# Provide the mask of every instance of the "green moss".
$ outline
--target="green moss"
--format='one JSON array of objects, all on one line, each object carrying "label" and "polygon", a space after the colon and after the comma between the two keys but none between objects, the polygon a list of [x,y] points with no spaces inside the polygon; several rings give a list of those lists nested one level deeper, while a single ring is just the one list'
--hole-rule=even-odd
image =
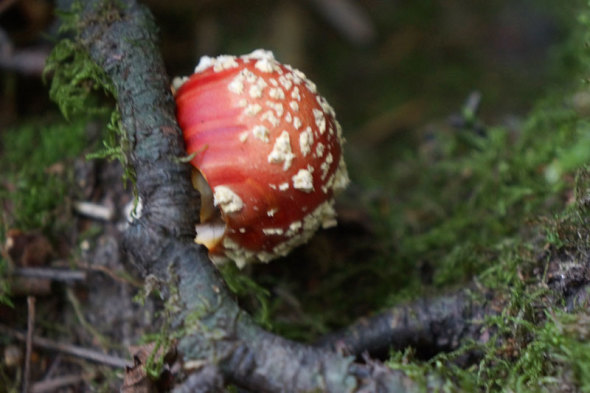
[{"label": "green moss", "polygon": [[[57,41],[47,60],[43,75],[44,82],[51,78],[49,93],[51,99],[57,103],[65,118],[77,113],[103,113],[109,108],[97,103],[96,98],[92,93],[98,90],[103,90],[114,97],[115,93],[114,86],[103,70],[92,61],[87,51],[83,49],[80,43],[73,39],[63,38]],[[83,3],[78,0],[74,0],[71,5],[69,10],[60,10],[58,14],[60,18],[60,27],[58,33],[63,36],[76,35],[84,22],[82,19]]]},{"label": "green moss", "polygon": [[[454,353],[439,355],[425,362],[416,361],[408,351],[391,355],[390,366],[404,369],[423,380],[430,375],[436,375],[456,390],[492,392],[501,391],[536,392],[571,391],[589,391],[588,318],[585,308],[565,314],[560,298],[554,299],[545,282],[547,262],[563,253],[569,256],[572,264],[584,264],[589,255],[588,206],[589,175],[584,166],[590,162],[588,139],[590,130],[587,118],[571,103],[574,92],[588,87],[575,85],[570,88],[553,92],[551,97],[542,100],[521,125],[513,129],[490,128],[484,137],[462,131],[435,133],[435,151],[406,154],[412,161],[394,165],[388,175],[400,182],[415,178],[422,171],[424,177],[409,189],[401,187],[402,195],[391,196],[391,201],[404,201],[397,206],[388,206],[392,214],[389,228],[399,241],[399,262],[407,265],[419,258],[435,261],[433,284],[443,288],[475,276],[479,284],[503,295],[506,303],[499,315],[487,319],[483,326],[493,334],[486,343],[466,343]],[[456,365],[455,360],[473,349],[481,354],[481,361],[464,369]],[[585,63],[587,55],[583,49],[579,63]],[[400,297],[394,295],[389,300],[394,303]]]},{"label": "green moss", "polygon": [[[416,360],[411,349],[393,353],[388,363],[392,367],[404,370],[416,380],[423,381],[425,385],[430,381],[435,381],[448,388],[442,391],[521,392],[559,392],[569,390],[586,392],[590,391],[590,362],[588,338],[590,322],[587,312],[572,314],[556,311],[548,311],[546,322],[536,324],[527,319],[523,313],[510,317],[505,314],[492,320],[499,328],[499,333],[491,337],[487,344],[468,343],[457,351],[447,354],[441,354],[425,362]],[[483,355],[481,360],[467,368],[458,367],[456,362],[467,351],[479,350]],[[496,341],[500,336],[504,339],[500,347]]]},{"label": "green moss", "polygon": [[[67,193],[73,174],[69,163],[87,147],[86,129],[87,119],[77,119],[70,122],[63,121],[44,123],[40,121],[23,125],[3,132],[0,139],[2,153],[0,157],[0,171],[3,181],[0,185],[0,199],[11,207],[4,218],[4,229],[11,225],[22,230],[47,229],[56,221],[58,212],[64,205],[63,196]],[[52,165],[60,163],[62,166],[52,170]]]},{"label": "green moss", "polygon": [[246,275],[242,274],[235,265],[234,263],[227,263],[220,267],[220,271],[226,283],[231,291],[237,296],[241,298],[242,305],[251,311],[253,316],[257,323],[266,328],[270,328],[271,326],[269,307],[270,292],[258,284],[252,279]]},{"label": "green moss", "polygon": [[51,74],[51,84],[49,92],[51,99],[57,103],[64,116],[68,118],[77,113],[104,113],[104,107],[97,106],[91,92],[102,89],[114,95],[114,89],[110,81],[103,72],[89,57],[88,53],[72,40],[68,39],[62,39],[56,44],[47,61],[44,73],[45,77]]},{"label": "green moss", "polygon": [[[519,391],[558,391],[563,385],[590,392],[588,346],[590,319],[585,312],[564,313],[553,303],[538,274],[544,274],[544,260],[539,261],[540,249],[567,250],[583,261],[589,247],[587,228],[590,183],[588,171],[577,170],[590,161],[590,131],[588,121],[571,99],[577,90],[589,88],[572,80],[569,87],[547,86],[548,93],[523,120],[490,126],[468,109],[460,110],[466,124],[461,128],[450,127],[447,123],[433,124],[428,129],[399,135],[394,144],[384,143],[360,154],[363,162],[352,160],[349,165],[355,182],[362,191],[357,202],[372,212],[376,227],[374,253],[326,268],[329,272],[307,268],[305,274],[315,273],[322,278],[301,284],[245,275],[230,264],[221,269],[227,284],[258,322],[292,338],[309,340],[360,315],[432,292],[441,292],[475,278],[481,285],[505,294],[506,304],[503,313],[484,322],[493,334],[487,343],[466,343],[456,351],[423,362],[414,358],[412,349],[390,355],[389,364],[424,382],[424,388],[438,380],[446,391]],[[67,154],[78,154],[85,144],[77,145],[69,138],[83,132],[83,120],[68,124],[30,125],[6,134],[0,165],[2,174],[11,173],[5,182],[18,191],[13,198],[5,189],[0,190],[0,198],[17,206],[8,224],[25,228],[43,228],[53,224],[66,188],[63,179],[45,175],[44,169]],[[73,118],[77,112],[107,112],[94,93],[116,96],[111,82],[75,42],[67,39],[59,42],[48,63],[48,73],[53,75],[50,93],[66,117]],[[400,75],[422,72],[429,88],[421,94],[442,96],[445,103],[465,85],[477,85],[478,77],[466,63],[475,64],[477,59],[466,56],[455,60],[441,72],[431,72],[436,52],[410,54],[398,64],[398,74],[374,81],[376,90],[384,85],[394,86],[377,102],[367,101],[383,110],[406,100],[425,85],[423,80],[400,86]],[[170,332],[170,314],[178,312],[174,292],[162,317],[164,322],[160,332],[148,338],[160,347],[169,347],[172,339],[187,334],[206,334],[218,340],[223,332],[207,330],[200,322],[216,305],[203,302],[203,308],[187,315],[185,331]],[[579,17],[585,26],[561,52],[560,80],[580,78],[579,69],[590,70],[590,57],[581,42],[589,40],[588,12]],[[117,110],[112,115],[103,150],[90,157],[118,158],[126,165],[127,144]],[[406,15],[399,14],[399,23],[427,26],[439,15],[439,10],[423,3]],[[480,352],[482,360],[463,369],[454,363],[472,349]],[[155,353],[148,362],[147,371],[156,378],[163,368],[163,358]],[[342,80],[329,61],[341,62],[350,55],[342,51],[341,56],[324,56],[333,79]],[[67,30],[74,31],[81,22],[74,9],[65,16]],[[293,319],[279,317],[289,295],[293,295]],[[113,21],[118,17],[116,1],[106,11]],[[269,293],[264,286],[284,294],[269,301]],[[483,91],[484,97],[499,93]],[[495,89],[501,90],[505,84],[497,83]],[[477,127],[486,126],[482,134]]]},{"label": "green moss", "polygon": [[[544,104],[535,112],[521,129],[490,128],[484,136],[474,135],[468,129],[434,135],[436,152],[428,151],[419,153],[413,162],[396,163],[390,176],[399,184],[391,198],[391,229],[398,241],[397,256],[403,261],[413,262],[419,259],[432,261],[436,269],[434,280],[437,285],[445,285],[466,279],[485,269],[494,258],[493,247],[516,236],[527,226],[532,213],[542,211],[548,215],[560,209],[565,196],[562,192],[573,185],[571,177],[561,176],[547,181],[543,168],[558,159],[560,147],[579,139],[577,126],[580,121],[573,110]],[[411,178],[415,182],[409,191],[401,186]]]},{"label": "green moss", "polygon": [[[159,313],[158,318],[160,325],[157,332],[145,334],[140,338],[143,345],[154,345],[146,361],[144,367],[148,376],[155,380],[161,377],[165,364],[167,354],[174,345],[174,341],[186,333],[184,330],[178,330],[172,331],[171,326],[172,315],[179,312],[179,307],[178,287],[174,284],[169,286],[170,293],[163,309]],[[159,294],[161,289],[162,282],[153,276],[147,276],[143,293],[138,293],[134,300],[142,305],[150,294]],[[177,282],[177,277],[171,269],[170,272],[173,278],[172,283]]]},{"label": "green moss", "polygon": [[[0,238],[4,239],[8,229],[15,228],[25,231],[40,230],[52,238],[56,236],[56,230],[68,215],[69,206],[65,197],[71,193],[73,178],[73,169],[71,162],[87,147],[86,126],[88,120],[79,118],[70,122],[49,120],[32,122],[3,131],[0,135],[0,204],[5,207],[0,217]],[[9,304],[8,294],[9,290],[8,280],[4,280],[6,261],[0,258],[0,302]]]},{"label": "green moss", "polygon": [[[97,114],[104,115],[112,113],[103,142],[103,148],[89,155],[88,158],[97,158],[116,159],[120,161],[124,169],[123,179],[125,184],[132,182],[135,192],[135,173],[128,160],[129,144],[126,132],[123,129],[119,111],[114,106],[112,99],[116,99],[116,90],[112,82],[105,72],[91,58],[78,37],[77,39],[63,38],[58,41],[47,59],[44,74],[44,81],[51,77],[49,94],[51,99],[56,102],[66,119],[77,114]],[[81,19],[82,3],[78,1],[74,1],[69,12],[60,12],[61,22],[60,33],[78,35],[82,25],[95,22]],[[98,5],[102,11],[99,15],[100,23],[109,23],[119,20],[121,15],[122,2],[115,0],[107,0]]]},{"label": "green moss", "polygon": [[[585,82],[590,68],[590,12],[586,9],[579,18],[582,22],[568,43],[554,53],[555,68],[560,75],[547,83],[545,95],[530,103],[534,107],[527,115],[491,126],[467,109],[457,111],[464,117],[464,127],[452,127],[446,122],[430,124],[428,128],[406,133],[397,133],[395,143],[383,143],[363,152],[359,146],[351,146],[350,171],[359,191],[355,202],[370,210],[374,219],[378,252],[333,266],[328,274],[306,268],[313,276],[299,284],[275,278],[255,277],[258,282],[293,295],[295,305],[285,314],[285,299],[274,299],[270,305],[272,327],[290,338],[309,340],[331,328],[344,325],[355,317],[353,310],[365,308],[364,313],[425,295],[442,292],[475,279],[482,286],[503,295],[505,303],[501,314],[484,322],[491,335],[486,343],[466,342],[454,353],[438,355],[427,361],[415,360],[412,349],[392,354],[389,364],[424,382],[425,389],[437,379],[445,391],[515,391],[524,392],[557,391],[569,386],[574,391],[589,391],[590,360],[587,346],[589,319],[585,311],[563,312],[563,303],[548,290],[545,278],[550,260],[560,253],[568,254],[575,264],[584,264],[590,254],[588,215],[590,207],[590,174],[584,166],[590,164],[590,127],[588,107],[580,104],[577,94],[588,92],[589,84]],[[480,361],[463,368],[456,365],[471,350],[481,354]]]},{"label": "green moss", "polygon": [[97,159],[118,160],[124,169],[123,174],[123,182],[125,186],[130,183],[133,187],[134,196],[136,196],[134,209],[137,207],[138,195],[136,187],[136,174],[135,169],[131,166],[128,153],[130,149],[128,136],[122,125],[120,113],[117,109],[111,112],[111,117],[106,129],[103,141],[103,147],[94,152],[87,155],[86,159]]}]

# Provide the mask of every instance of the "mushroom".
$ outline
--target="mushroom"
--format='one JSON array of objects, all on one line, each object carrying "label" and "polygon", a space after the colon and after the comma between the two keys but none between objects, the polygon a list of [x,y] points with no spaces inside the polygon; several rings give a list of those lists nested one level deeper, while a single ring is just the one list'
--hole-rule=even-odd
[{"label": "mushroom", "polygon": [[286,254],[293,248],[306,242],[320,227],[327,228],[335,225],[334,195],[345,188],[349,181],[342,153],[342,131],[333,109],[322,96],[317,94],[316,87],[302,72],[277,62],[270,51],[258,50],[239,57],[230,56],[202,57],[191,77],[174,80],[177,119],[183,132],[187,152],[193,156],[193,185],[202,193],[201,221],[196,227],[196,242],[206,245],[214,262],[231,259],[240,267],[251,262],[266,262]]}]

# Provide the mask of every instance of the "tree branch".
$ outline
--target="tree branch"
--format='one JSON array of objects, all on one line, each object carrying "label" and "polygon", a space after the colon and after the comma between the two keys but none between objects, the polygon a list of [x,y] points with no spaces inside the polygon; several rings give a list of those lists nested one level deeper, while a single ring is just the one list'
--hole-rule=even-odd
[{"label": "tree branch", "polygon": [[186,363],[203,360],[218,366],[226,379],[252,390],[271,392],[286,391],[369,392],[373,391],[408,392],[419,390],[417,385],[402,373],[372,364],[354,364],[353,359],[328,350],[299,344],[268,333],[257,326],[248,315],[239,309],[215,267],[209,261],[205,250],[193,243],[194,225],[197,221],[199,201],[197,193],[190,184],[190,168],[177,159],[185,155],[181,134],[175,120],[173,99],[168,86],[168,78],[157,48],[156,30],[149,12],[134,1],[119,2],[94,0],[85,2],[76,39],[111,79],[115,89],[124,129],[130,142],[129,158],[136,174],[137,188],[143,204],[142,215],[125,234],[124,244],[129,254],[145,273],[155,275],[160,281],[173,315],[172,327],[183,335],[179,340],[178,348]]},{"label": "tree branch", "polygon": [[[85,3],[76,39],[110,78],[114,86],[125,133],[130,143],[128,155],[136,174],[138,192],[143,204],[142,216],[133,223],[125,235],[124,245],[132,260],[148,275],[156,277],[167,300],[166,308],[172,313],[171,325],[187,370],[197,370],[177,392],[191,391],[206,384],[216,391],[226,380],[256,392],[303,392],[311,391],[344,392],[413,392],[427,389],[403,373],[366,358],[363,364],[344,352],[357,356],[367,351],[374,355],[391,347],[400,349],[410,345],[421,350],[424,357],[456,348],[467,339],[484,341],[491,336],[482,323],[485,316],[499,314],[507,301],[506,296],[486,292],[474,286],[435,299],[419,300],[362,320],[342,331],[327,336],[315,346],[305,345],[284,339],[261,329],[236,303],[217,270],[208,259],[206,250],[193,243],[194,224],[198,219],[199,198],[190,181],[190,167],[177,159],[185,155],[181,134],[174,117],[174,102],[168,86],[169,81],[157,48],[156,29],[148,11],[133,0],[90,0]],[[588,269],[580,273],[559,270],[557,264],[548,268],[546,284],[558,300],[565,300],[568,309],[588,301]],[[437,378],[432,378],[428,383],[436,385]],[[62,0],[59,4],[68,4],[72,0]]]},{"label": "tree branch", "polygon": [[482,329],[482,322],[486,316],[495,315],[499,309],[497,301],[492,302],[492,293],[486,294],[474,287],[459,290],[451,294],[430,299],[420,299],[406,305],[397,306],[372,317],[362,319],[343,330],[326,335],[316,345],[346,351],[357,356],[368,353],[372,356],[386,356],[391,349],[400,350],[409,346],[413,347],[420,358],[429,358],[438,353],[451,351],[457,349],[461,343],[468,339],[476,341],[484,341],[490,335]]}]

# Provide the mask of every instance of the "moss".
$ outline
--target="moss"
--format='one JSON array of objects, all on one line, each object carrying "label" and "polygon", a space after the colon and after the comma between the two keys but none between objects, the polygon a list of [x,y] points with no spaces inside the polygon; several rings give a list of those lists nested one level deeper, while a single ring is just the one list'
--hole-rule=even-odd
[{"label": "moss", "polygon": [[70,39],[62,39],[55,46],[48,58],[44,72],[44,77],[51,75],[51,84],[49,92],[51,99],[57,103],[66,119],[75,114],[85,112],[104,113],[104,107],[97,106],[93,99],[91,92],[102,89],[114,95],[114,88],[102,70],[90,59],[88,54]]},{"label": "moss", "polygon": [[0,187],[0,200],[11,207],[4,218],[4,231],[10,226],[25,230],[41,229],[46,231],[53,225],[64,203],[63,199],[74,176],[69,163],[87,147],[86,127],[87,119],[77,119],[70,122],[58,121],[45,123],[40,121],[23,125],[17,128],[6,130],[1,136],[0,171],[3,181]]},{"label": "moss", "polygon": [[[111,113],[110,119],[103,142],[103,148],[89,155],[88,158],[97,158],[116,159],[120,161],[124,169],[123,179],[125,184],[131,181],[135,192],[135,173],[129,162],[129,142],[126,134],[123,129],[119,111],[115,106],[112,99],[116,100],[116,89],[112,82],[101,67],[96,64],[84,48],[81,39],[60,38],[56,43],[47,60],[43,75],[45,82],[51,76],[49,93],[50,97],[59,107],[66,120],[76,114],[95,114],[103,115]],[[82,20],[80,16],[84,5],[79,1],[74,1],[69,11],[60,11],[61,23],[59,32],[63,35],[77,35],[82,25],[96,22],[97,21]],[[103,12],[98,15],[102,23],[111,23],[120,19],[123,3],[116,0],[106,0],[100,5]]]},{"label": "moss", "polygon": [[[86,130],[87,119],[78,118],[70,122],[50,120],[30,122],[21,126],[6,130],[0,134],[0,204],[4,207],[0,222],[0,238],[4,239],[8,229],[15,228],[25,231],[42,231],[51,238],[56,238],[60,226],[68,216],[67,196],[71,194],[74,173],[71,163],[88,145]],[[6,261],[0,257],[0,303],[10,304],[9,295],[9,280],[5,279]]]},{"label": "moss", "polygon": [[[363,191],[357,202],[371,211],[377,227],[377,252],[362,260],[355,259],[333,268],[319,280],[297,287],[293,284],[248,277],[230,265],[221,270],[229,286],[259,322],[293,338],[308,340],[355,317],[353,309],[364,313],[461,284],[475,277],[480,284],[506,295],[506,306],[501,314],[484,323],[494,334],[487,343],[466,343],[454,353],[440,354],[426,361],[415,360],[412,349],[392,354],[388,364],[424,381],[424,388],[434,381],[427,376],[436,374],[447,391],[457,391],[457,386],[466,391],[559,391],[563,385],[590,392],[588,346],[590,319],[584,311],[567,314],[553,303],[538,274],[544,274],[544,260],[539,261],[539,250],[569,250],[582,261],[589,248],[587,228],[590,183],[588,171],[577,169],[590,161],[590,125],[573,101],[575,91],[588,89],[587,84],[552,89],[523,120],[490,126],[469,108],[460,109],[462,126],[453,128],[445,122],[399,136],[395,144],[385,143],[362,155],[364,162],[350,165],[354,179]],[[64,181],[47,179],[44,169],[64,155],[83,148],[65,141],[83,130],[83,120],[46,126],[30,125],[9,134],[0,167],[14,172],[15,199],[4,189],[0,197],[19,206],[10,224],[27,229],[51,226],[66,187]],[[116,95],[110,81],[79,47],[67,39],[59,42],[49,61],[48,74],[53,74],[51,93],[66,117],[73,118],[79,111],[101,113],[108,111],[94,93]],[[447,95],[461,85],[474,85],[478,77],[462,67],[465,62],[476,63],[476,58],[459,58],[442,73],[430,71],[437,53],[411,55],[399,64],[399,74],[425,72],[430,87],[425,94],[441,94],[448,103]],[[562,50],[561,81],[590,69],[590,57],[581,42],[589,39],[589,12],[579,17],[585,27]],[[126,160],[127,144],[117,110],[113,112],[103,150],[91,156]],[[295,293],[298,314],[292,321],[278,318],[284,300],[272,299],[259,282],[274,290]],[[160,347],[169,347],[173,338],[189,333],[185,331],[170,332],[169,315],[178,311],[173,300],[164,312],[161,332],[148,338]],[[436,8],[421,4],[408,15],[398,14],[401,23],[428,25],[439,13]],[[423,85],[414,83],[391,90],[375,105],[385,108],[402,101]],[[219,338],[219,331],[208,331],[198,323],[215,305],[206,305],[186,317],[186,330]],[[476,350],[482,360],[463,369],[456,364],[466,353]],[[154,355],[146,366],[153,377],[160,375],[164,358]],[[71,30],[81,23],[74,8],[66,17],[66,28]],[[112,20],[118,17],[116,1],[107,9]],[[337,80],[343,79],[328,62],[330,73]],[[30,140],[40,140],[42,147],[33,148]],[[378,84],[395,86],[401,78],[397,80]]]},{"label": "moss", "polygon": [[[590,391],[590,381],[588,377],[590,369],[590,361],[588,344],[589,318],[586,312],[571,314],[558,311],[548,311],[546,322],[537,325],[521,315],[510,317],[503,315],[493,323],[502,321],[497,335],[491,337],[487,344],[468,343],[457,351],[447,354],[441,354],[427,361],[415,360],[412,349],[393,353],[387,363],[391,366],[405,371],[416,380],[423,380],[425,384],[436,375],[448,391],[471,391],[494,392],[501,391],[524,392],[559,392],[568,390],[585,392]],[[483,353],[481,360],[467,368],[459,367],[456,362],[468,351],[477,350]],[[504,336],[503,344],[499,347],[496,340],[500,336]]]},{"label": "moss", "polygon": [[[292,338],[308,340],[335,326],[342,326],[354,318],[352,311],[365,302],[374,310],[460,285],[475,278],[480,285],[503,295],[505,304],[501,314],[485,321],[484,328],[492,334],[486,343],[468,342],[452,353],[440,354],[426,361],[416,360],[412,349],[392,354],[388,364],[424,382],[425,388],[433,382],[429,376],[435,375],[445,391],[562,391],[565,387],[575,391],[589,391],[588,316],[582,309],[565,314],[561,299],[550,291],[546,283],[547,265],[561,253],[569,255],[575,264],[583,264],[588,258],[590,247],[588,216],[590,205],[590,174],[584,166],[590,164],[590,126],[586,104],[580,105],[579,94],[588,92],[587,74],[590,69],[590,12],[586,8],[570,41],[554,52],[558,77],[547,83],[545,96],[535,100],[533,109],[525,116],[495,125],[488,124],[467,107],[458,111],[462,117],[455,127],[441,121],[411,133],[397,133],[395,144],[385,143],[358,154],[361,159],[348,162],[354,180],[362,191],[355,202],[370,210],[377,226],[378,254],[337,265],[329,274],[304,281],[314,283],[312,289],[268,277],[255,277],[257,281],[295,295],[299,315],[284,323],[285,300],[271,301],[271,321],[275,330]],[[465,354],[480,353],[479,361],[461,368]]]},{"label": "moss", "polygon": [[[311,340],[318,335],[351,322],[357,316],[462,284],[476,277],[482,285],[502,291],[511,288],[522,288],[521,276],[536,266],[536,254],[545,242],[556,242],[560,235],[542,241],[540,235],[552,233],[551,218],[560,214],[571,197],[577,167],[590,160],[590,150],[579,149],[580,142],[587,138],[586,121],[570,103],[571,89],[552,92],[552,96],[540,101],[526,119],[514,126],[487,126],[483,134],[468,126],[483,123],[469,112],[470,120],[465,128],[452,128],[446,125],[438,125],[408,142],[379,148],[364,157],[377,157],[372,163],[364,163],[367,172],[360,173],[356,162],[350,165],[355,179],[362,179],[363,194],[357,203],[365,204],[372,212],[377,230],[377,253],[370,254],[363,260],[352,258],[337,265],[327,274],[307,279],[316,283],[311,289],[265,277],[256,278],[266,286],[289,288],[285,292],[295,294],[300,303],[297,317],[285,323],[282,319],[272,321],[274,329],[291,338]],[[271,304],[271,316],[275,316],[285,309],[285,299],[276,299]],[[551,176],[549,167],[562,162],[559,177]],[[581,152],[573,160],[571,150]]]},{"label": "moss", "polygon": [[[552,91],[551,97],[543,99],[520,126],[513,129],[489,128],[485,136],[455,132],[435,133],[435,153],[411,155],[418,169],[412,172],[411,164],[395,165],[389,175],[396,179],[412,178],[421,170],[429,169],[423,180],[404,195],[390,198],[405,202],[390,209],[393,213],[389,228],[399,239],[400,260],[409,262],[419,257],[435,261],[433,284],[444,287],[476,275],[478,283],[503,295],[506,303],[500,314],[485,321],[484,328],[492,334],[486,343],[466,343],[454,353],[438,355],[424,363],[413,359],[410,351],[392,354],[389,364],[424,378],[433,374],[452,385],[451,391],[516,391],[520,392],[589,391],[588,318],[584,305],[566,314],[559,293],[553,293],[546,284],[548,263],[560,264],[560,254],[568,255],[572,264],[583,265],[589,256],[588,206],[589,174],[585,167],[590,161],[588,145],[589,125],[586,117],[572,101],[573,94],[588,87],[574,83],[572,87]],[[475,350],[481,360],[465,368],[457,365],[462,356]],[[588,52],[579,44],[577,65],[587,65]],[[409,220],[407,216],[428,218]]]},{"label": "moss", "polygon": [[[167,355],[174,346],[174,341],[178,338],[186,334],[185,330],[178,330],[172,331],[171,324],[172,316],[179,311],[178,287],[173,284],[168,287],[170,293],[164,307],[159,313],[158,318],[160,326],[156,332],[145,334],[141,337],[141,343],[151,350],[145,362],[145,369],[148,376],[154,380],[160,379],[164,370]],[[142,306],[145,302],[146,298],[152,294],[161,296],[161,292],[163,283],[154,276],[147,276],[143,292],[137,294],[134,300]],[[173,277],[172,282],[176,283],[178,279],[174,272],[170,269],[171,276]]]},{"label": "moss", "polygon": [[128,153],[130,148],[128,134],[124,131],[119,110],[113,110],[108,124],[107,125],[103,141],[103,147],[94,152],[87,155],[86,159],[97,159],[118,160],[124,169],[122,178],[124,185],[132,184],[133,190],[135,196],[134,209],[137,207],[138,199],[136,185],[136,174],[135,170],[130,163]]},{"label": "moss", "polygon": [[[513,127],[487,127],[482,135],[471,128],[454,128],[444,125],[435,126],[404,145],[393,147],[393,152],[373,153],[373,157],[398,157],[394,160],[375,160],[367,170],[371,173],[356,174],[358,179],[370,179],[364,186],[379,197],[368,201],[380,230],[380,236],[384,245],[391,253],[387,263],[382,264],[383,281],[389,283],[391,294],[383,305],[393,304],[405,299],[421,296],[434,286],[439,289],[464,282],[493,268],[509,248],[519,255],[526,247],[519,248],[537,228],[539,214],[549,217],[560,212],[570,196],[574,183],[575,169],[590,158],[587,149],[573,160],[568,152],[576,148],[586,136],[585,123],[571,105],[564,104],[570,92],[559,91],[552,97],[545,99],[529,114],[527,119]],[[562,172],[556,177],[548,174],[550,166],[563,160],[570,162],[559,166]],[[512,266],[521,263],[518,257],[513,257]],[[514,269],[501,272],[507,274]]]},{"label": "moss", "polygon": [[269,304],[269,299],[270,295],[269,291],[258,284],[252,279],[246,275],[240,273],[234,263],[227,263],[220,267],[220,271],[226,283],[231,291],[242,300],[242,306],[251,311],[254,318],[257,323],[266,328],[271,328]]},{"label": "moss", "polygon": [[[115,96],[115,88],[103,70],[92,61],[89,55],[76,40],[68,38],[56,39],[56,44],[47,58],[43,76],[45,82],[51,77],[49,93],[51,99],[56,102],[66,119],[74,114],[98,112],[103,113],[107,107],[97,103],[96,98],[91,92],[102,90],[111,95]],[[83,5],[79,0],[74,0],[71,5],[69,10],[62,10],[58,11],[60,18],[60,27],[58,33],[63,36],[75,35],[84,22],[81,18]]]}]

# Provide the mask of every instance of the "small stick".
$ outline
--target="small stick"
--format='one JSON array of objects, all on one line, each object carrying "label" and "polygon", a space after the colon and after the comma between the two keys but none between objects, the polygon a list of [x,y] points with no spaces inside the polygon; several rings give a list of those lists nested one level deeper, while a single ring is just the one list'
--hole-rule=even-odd
[{"label": "small stick", "polygon": [[[58,353],[53,360],[49,366],[43,377],[43,380],[47,380],[54,377],[53,376],[59,367],[60,366],[63,355],[62,353]],[[33,389],[34,391],[34,387],[33,385]]]},{"label": "small stick", "polygon": [[30,393],[56,392],[59,388],[71,385],[75,385],[85,380],[93,379],[94,375],[77,375],[67,375],[54,378],[49,380],[38,382],[32,385]]},{"label": "small stick", "polygon": [[[104,364],[116,368],[123,368],[130,365],[131,363],[119,357],[108,355],[92,350],[68,344],[63,344],[44,338],[36,336],[32,336],[32,343],[36,346],[43,349],[57,351],[98,363]],[[0,324],[0,332],[11,336],[21,341],[26,341],[26,337],[23,333],[2,324]]]},{"label": "small stick", "polygon": [[[85,280],[81,278],[82,274],[86,274],[94,272],[100,272],[107,275],[117,282],[124,284],[128,284],[137,287],[142,287],[143,283],[141,280],[133,278],[124,271],[118,271],[112,270],[105,266],[97,265],[93,265],[88,262],[77,260],[73,261],[79,270],[72,270],[66,267],[70,266],[68,261],[61,260],[57,260],[51,263],[55,268],[63,268],[63,271],[78,272],[76,273],[72,273],[72,280],[77,280],[80,274],[80,280]],[[68,278],[67,274],[65,277]]]},{"label": "small stick", "polygon": [[113,209],[109,207],[102,205],[90,202],[82,201],[76,201],[73,205],[75,211],[80,214],[88,217],[100,220],[109,221],[113,219],[115,213]]},{"label": "small stick", "polygon": [[97,266],[81,263],[79,266],[90,271],[102,272],[107,275],[115,281],[119,282],[119,283],[131,285],[135,287],[141,288],[143,286],[143,282],[134,278],[130,276],[122,276],[117,272],[110,269],[104,266],[97,265]]},{"label": "small stick", "polygon": [[29,295],[27,298],[28,311],[27,322],[26,349],[25,364],[22,391],[24,393],[29,393],[30,366],[32,350],[33,340],[33,335],[35,315],[35,297]]},{"label": "small stick", "polygon": [[86,272],[81,271],[77,270],[63,269],[49,268],[15,268],[12,273],[15,275],[25,277],[39,278],[48,279],[54,281],[61,281],[65,282],[74,281],[84,281],[86,278]]},{"label": "small stick", "polygon": [[377,35],[375,26],[368,13],[354,1],[350,0],[311,0],[311,2],[322,16],[327,19],[329,23],[352,43],[358,45],[363,45],[368,44],[374,41]]},{"label": "small stick", "polygon": [[87,330],[103,347],[108,347],[108,339],[101,334],[92,324],[88,322],[84,316],[81,305],[76,297],[72,288],[67,288],[66,291],[67,297],[71,304],[74,310],[75,314],[83,328]]},{"label": "small stick", "polygon": [[[8,35],[4,30],[0,28],[0,68],[19,72],[24,74],[37,75],[41,75],[42,74],[49,51],[47,48],[40,47],[36,49],[15,49]],[[0,2],[0,15],[3,11],[3,7],[5,3]]]}]

